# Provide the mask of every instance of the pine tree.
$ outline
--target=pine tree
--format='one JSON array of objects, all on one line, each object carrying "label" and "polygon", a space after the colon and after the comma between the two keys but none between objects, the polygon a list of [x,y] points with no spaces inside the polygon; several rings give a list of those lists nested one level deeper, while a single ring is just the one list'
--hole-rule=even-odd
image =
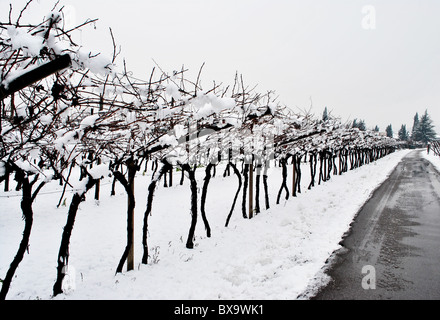
[{"label": "pine tree", "polygon": [[408,141],[409,139],[409,134],[406,128],[406,125],[402,125],[398,133],[398,138],[403,141]]},{"label": "pine tree", "polygon": [[358,126],[358,124],[357,119],[354,119],[352,124],[352,128],[357,128]]},{"label": "pine tree", "polygon": [[392,126],[391,124],[387,126],[386,131],[387,136],[393,138],[393,133]]},{"label": "pine tree", "polygon": [[413,127],[412,128],[411,139],[415,141],[418,141],[416,135],[416,131],[419,124],[419,116],[417,112],[414,117]]},{"label": "pine tree", "polygon": [[353,128],[357,128],[362,131],[366,131],[366,125],[364,120],[360,120],[358,123],[357,119],[354,119],[352,125]]},{"label": "pine tree", "polygon": [[375,132],[379,132],[380,130],[378,126],[376,125],[374,129]]},{"label": "pine tree", "polygon": [[422,142],[426,144],[431,141],[436,139],[436,133],[434,129],[434,126],[430,117],[426,109],[424,114],[421,118],[417,126],[415,133],[415,138],[414,140]]},{"label": "pine tree", "polygon": [[329,119],[328,115],[328,111],[326,106],[323,113],[323,115],[322,120],[325,121],[327,121]]}]

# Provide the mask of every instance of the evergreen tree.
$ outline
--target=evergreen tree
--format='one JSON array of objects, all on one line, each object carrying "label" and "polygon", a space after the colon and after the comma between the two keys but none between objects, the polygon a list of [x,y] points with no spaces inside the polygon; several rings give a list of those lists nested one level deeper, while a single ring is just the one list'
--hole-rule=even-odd
[{"label": "evergreen tree", "polygon": [[357,128],[358,126],[358,124],[357,119],[354,119],[352,124],[352,128]]},{"label": "evergreen tree", "polygon": [[328,111],[326,106],[323,113],[323,115],[322,120],[325,121],[327,121],[329,119],[328,115]]},{"label": "evergreen tree", "polygon": [[402,125],[399,131],[398,132],[398,138],[403,141],[408,141],[409,139],[409,134],[406,128],[406,125]]},{"label": "evergreen tree", "polygon": [[434,126],[430,117],[426,109],[424,114],[421,118],[417,126],[415,133],[415,138],[414,140],[422,142],[426,144],[431,141],[436,139],[436,133],[434,129]]},{"label": "evergreen tree", "polygon": [[364,120],[360,120],[358,123],[357,119],[354,119],[353,122],[352,126],[353,128],[357,128],[362,131],[366,131],[366,125]]},{"label": "evergreen tree", "polygon": [[416,137],[416,131],[419,124],[419,116],[417,112],[414,117],[413,127],[412,128],[411,139],[415,141],[418,141]]},{"label": "evergreen tree", "polygon": [[391,124],[387,126],[386,131],[386,135],[389,137],[393,138],[393,133],[392,126]]},{"label": "evergreen tree", "polygon": [[380,130],[378,126],[376,125],[374,129],[375,132],[379,132]]}]

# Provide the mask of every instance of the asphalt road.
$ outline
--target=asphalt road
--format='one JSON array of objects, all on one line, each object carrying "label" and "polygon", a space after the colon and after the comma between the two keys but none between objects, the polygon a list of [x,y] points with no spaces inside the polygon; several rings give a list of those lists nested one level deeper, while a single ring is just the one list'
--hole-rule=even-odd
[{"label": "asphalt road", "polygon": [[374,193],[358,214],[349,232],[342,242],[343,248],[332,257],[327,273],[331,276],[331,282],[312,299],[329,300],[365,300],[406,299],[410,300],[429,299],[440,299],[440,175],[429,161],[424,159],[416,149],[402,160],[390,176]]}]

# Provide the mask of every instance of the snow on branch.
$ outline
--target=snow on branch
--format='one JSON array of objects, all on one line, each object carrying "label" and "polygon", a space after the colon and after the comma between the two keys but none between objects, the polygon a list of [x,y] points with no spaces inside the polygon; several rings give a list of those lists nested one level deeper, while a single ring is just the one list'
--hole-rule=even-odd
[{"label": "snow on branch", "polygon": [[[33,160],[40,164],[40,171],[50,168],[59,175],[75,161],[85,157],[121,163],[130,158],[143,158],[153,156],[161,160],[166,158],[172,163],[190,163],[210,161],[214,150],[224,156],[233,145],[238,158],[252,154],[277,156],[288,153],[308,152],[322,149],[337,150],[344,148],[365,148],[383,145],[395,145],[395,141],[371,132],[361,132],[343,126],[340,121],[331,117],[325,120],[316,119],[308,113],[304,115],[296,114],[278,102],[274,90],[264,93],[256,92],[255,87],[245,84],[243,76],[236,74],[234,83],[230,86],[215,84],[210,88],[201,88],[202,66],[195,80],[187,79],[185,69],[168,74],[158,66],[159,72],[154,67],[148,80],[134,79],[124,60],[118,68],[118,51],[115,38],[110,30],[114,51],[111,59],[100,53],[94,53],[77,45],[74,39],[80,28],[97,21],[93,18],[68,30],[64,29],[62,8],[58,3],[39,23],[23,22],[23,13],[32,5],[30,1],[21,11],[16,21],[12,21],[12,7],[10,11],[9,21],[0,22],[0,91],[2,120],[1,125],[1,161],[18,161],[26,157],[22,150],[40,150],[32,153]],[[28,81],[22,82],[25,75]]]}]

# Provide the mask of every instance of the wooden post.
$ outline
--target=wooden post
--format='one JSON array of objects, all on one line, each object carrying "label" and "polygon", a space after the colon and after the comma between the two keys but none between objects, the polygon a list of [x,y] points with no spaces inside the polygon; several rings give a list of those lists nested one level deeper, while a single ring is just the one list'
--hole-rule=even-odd
[{"label": "wooden post", "polygon": [[292,196],[296,196],[296,158],[295,154],[293,157],[293,161],[292,178]]},{"label": "wooden post", "polygon": [[[131,224],[129,229],[130,229],[131,234],[130,236],[132,240],[131,243],[131,247],[128,254],[127,259],[127,271],[133,270],[134,268],[134,207],[132,203],[131,205],[130,196],[128,199],[128,208],[132,207],[133,208],[129,214],[130,214],[130,219],[129,217],[130,224]],[[128,179],[129,186],[134,196],[134,181],[136,170],[134,162],[129,164],[128,165]]]},{"label": "wooden post", "polygon": [[169,172],[169,187],[172,187],[173,181],[173,168],[171,168]]},{"label": "wooden post", "polygon": [[249,166],[249,218],[250,220],[253,216],[253,162],[251,162]]},{"label": "wooden post", "polygon": [[9,166],[5,166],[6,171],[5,174],[5,179],[4,190],[5,192],[9,192],[9,188],[10,174],[8,167]]},{"label": "wooden post", "polygon": [[[95,197],[94,195],[95,200],[99,200],[100,186],[100,180],[98,180],[95,185]],[[98,158],[97,163],[99,165],[101,164],[101,160],[102,159]]]}]

